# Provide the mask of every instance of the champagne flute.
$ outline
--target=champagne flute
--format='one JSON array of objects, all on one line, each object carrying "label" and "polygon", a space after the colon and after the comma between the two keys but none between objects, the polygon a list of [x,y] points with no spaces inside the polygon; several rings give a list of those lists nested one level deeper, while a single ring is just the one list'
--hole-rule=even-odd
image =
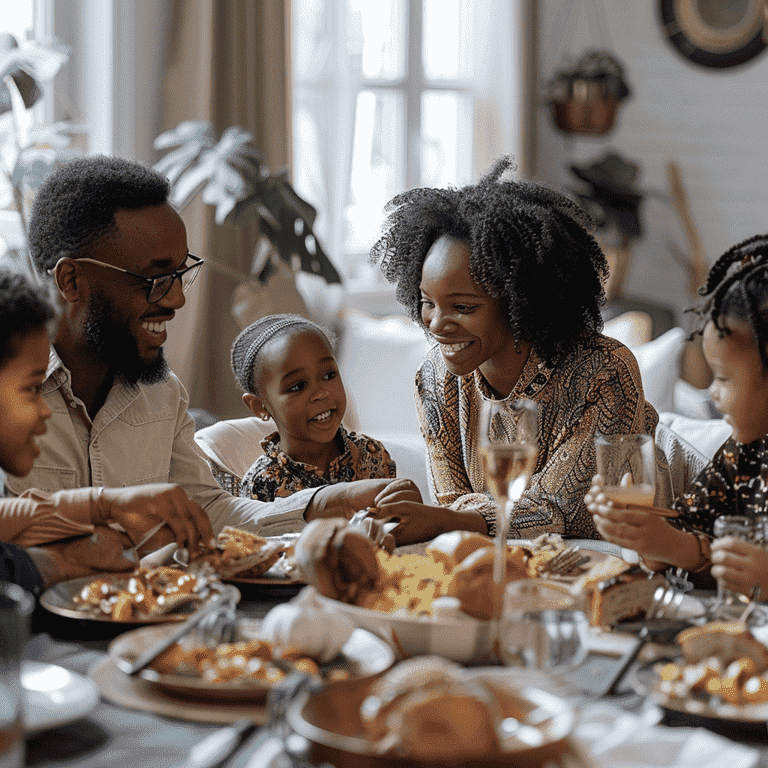
[{"label": "champagne flute", "polygon": [[653,506],[656,486],[655,479],[655,446],[653,438],[648,435],[626,434],[624,435],[597,435],[595,440],[597,472],[603,479],[603,492],[608,499],[623,504],[649,507]]},{"label": "champagne flute", "polygon": [[496,552],[494,563],[494,580],[497,592],[496,617],[501,615],[502,594],[506,571],[506,549],[510,512],[527,487],[535,465],[538,452],[538,421],[537,406],[533,401],[520,399],[511,401],[483,400],[478,417],[477,442],[486,486],[496,502],[497,523]]}]

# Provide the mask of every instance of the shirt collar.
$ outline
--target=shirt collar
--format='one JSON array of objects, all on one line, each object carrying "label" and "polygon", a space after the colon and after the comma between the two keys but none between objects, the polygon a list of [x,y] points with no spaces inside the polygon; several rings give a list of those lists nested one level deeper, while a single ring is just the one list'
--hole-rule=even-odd
[{"label": "shirt collar", "polygon": [[[533,398],[546,386],[555,368],[547,365],[532,346],[528,358],[512,391],[505,400],[513,400],[523,398],[529,399]],[[486,381],[478,367],[473,373],[477,387],[485,399],[495,399]]]}]

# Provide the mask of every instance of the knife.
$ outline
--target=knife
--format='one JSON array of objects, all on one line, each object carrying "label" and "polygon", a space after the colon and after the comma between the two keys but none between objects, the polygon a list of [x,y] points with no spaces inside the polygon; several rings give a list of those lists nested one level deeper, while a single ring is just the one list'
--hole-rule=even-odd
[{"label": "knife", "polygon": [[255,729],[256,725],[249,720],[239,720],[229,726],[219,729],[191,748],[187,760],[177,768],[214,768],[220,765],[235,752],[238,748]]},{"label": "knife", "polygon": [[199,624],[202,620],[216,612],[226,608],[231,601],[236,598],[237,591],[233,588],[225,586],[223,591],[215,595],[172,632],[164,637],[144,651],[132,662],[125,659],[116,660],[116,664],[122,671],[131,676],[135,675],[146,667],[158,656]]}]

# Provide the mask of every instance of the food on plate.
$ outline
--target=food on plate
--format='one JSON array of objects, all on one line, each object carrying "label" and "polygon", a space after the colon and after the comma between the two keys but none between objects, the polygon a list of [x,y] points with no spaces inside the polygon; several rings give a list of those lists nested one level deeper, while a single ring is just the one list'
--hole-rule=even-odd
[{"label": "food on plate", "polygon": [[321,595],[349,603],[354,603],[356,599],[375,590],[380,574],[380,568],[376,553],[381,551],[373,541],[343,518],[326,518],[313,520],[303,530],[295,545],[295,555],[306,581],[317,588]]},{"label": "food on plate", "polygon": [[209,580],[175,568],[160,567],[151,569],[139,568],[130,576],[105,576],[96,578],[85,585],[73,599],[78,609],[93,615],[108,616],[116,621],[128,621],[145,619],[171,612],[185,603],[206,598],[209,588]]},{"label": "food on plate", "polygon": [[351,621],[346,615],[330,609],[318,600],[314,587],[306,586],[298,596],[289,602],[275,606],[265,616],[260,632],[262,638],[278,647],[291,646],[323,663],[327,662],[337,657],[353,632],[354,627]]},{"label": "food on plate", "polygon": [[712,622],[685,630],[677,636],[676,642],[680,646],[683,658],[677,663],[669,663],[657,666],[657,691],[670,699],[700,699],[713,703],[720,701],[736,705],[764,703],[768,701],[768,649],[754,637],[744,622],[732,621],[728,622]]},{"label": "food on plate", "polygon": [[[432,615],[434,601],[447,597],[456,598],[462,611],[473,618],[486,619],[493,615],[493,578],[494,540],[487,536],[465,532],[443,533],[425,546],[424,553],[388,553],[342,519],[313,520],[303,531],[296,544],[296,556],[305,578],[323,596],[361,607],[390,613],[403,612],[409,615]],[[560,537],[546,535],[526,546],[507,545],[507,580],[538,577],[544,564],[565,547]]]},{"label": "food on plate", "polygon": [[208,563],[221,578],[234,578],[249,579],[262,577],[282,557],[291,555],[290,545],[278,539],[267,539],[246,531],[231,527],[226,527],[218,534],[216,550],[203,555],[193,562],[198,566]]},{"label": "food on plate", "polygon": [[[375,680],[360,707],[360,716],[364,731],[378,754],[425,760],[453,760],[481,755],[486,758],[545,744],[546,738],[544,731],[531,732],[535,726],[526,723],[526,718],[536,707],[513,691],[502,687],[490,679],[471,674],[459,666],[440,657],[424,656],[403,661]],[[517,734],[526,738],[517,738],[514,729],[507,729],[513,723],[519,727]]]},{"label": "food on plate", "polygon": [[621,622],[638,620],[645,617],[654,600],[654,595],[658,587],[666,585],[666,579],[660,574],[648,574],[638,566],[629,565],[618,560],[596,566],[588,575],[581,578],[574,586],[574,590],[584,594],[587,614],[591,625],[609,627]]},{"label": "food on plate", "polygon": [[[278,647],[264,640],[254,638],[244,641],[220,644],[214,648],[205,647],[193,634],[183,638],[161,654],[149,666],[161,674],[199,677],[202,681],[215,685],[231,684],[246,685],[257,683],[271,685],[280,681],[294,668],[309,675],[321,677],[317,661],[298,649],[288,646]],[[343,679],[349,677],[348,671],[336,669],[332,674],[333,679]],[[291,665],[280,664],[281,660]]]}]

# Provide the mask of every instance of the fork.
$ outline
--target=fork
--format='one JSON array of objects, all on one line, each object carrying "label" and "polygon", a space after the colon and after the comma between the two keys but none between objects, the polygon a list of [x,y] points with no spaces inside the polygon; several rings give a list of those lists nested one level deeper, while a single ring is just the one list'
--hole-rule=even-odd
[{"label": "fork", "polygon": [[590,560],[590,555],[583,554],[579,548],[568,546],[561,550],[551,559],[544,564],[539,572],[543,575],[548,575],[571,576],[579,575],[585,571],[582,566]]},{"label": "fork", "polygon": [[[654,593],[654,599],[646,614],[646,621],[664,617],[673,617],[685,596],[684,592],[673,586],[659,586]],[[647,622],[638,634],[637,641],[633,649],[629,651],[606,690],[605,695],[615,695],[621,682],[631,666],[637,658],[640,652],[650,640],[650,626]],[[670,608],[674,609],[672,613],[667,613]]]}]

